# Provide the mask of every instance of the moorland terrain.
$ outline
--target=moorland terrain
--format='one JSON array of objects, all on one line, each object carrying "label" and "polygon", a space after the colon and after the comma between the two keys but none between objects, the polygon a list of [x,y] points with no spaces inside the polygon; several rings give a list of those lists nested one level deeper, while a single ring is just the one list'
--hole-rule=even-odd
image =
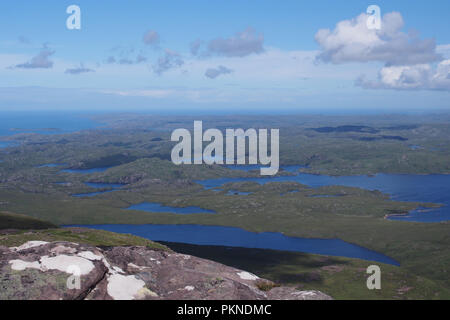
[{"label": "moorland terrain", "polygon": [[[127,115],[98,115],[93,118],[101,124],[99,128],[72,133],[47,135],[30,132],[15,134],[1,139],[17,143],[0,150],[0,229],[43,229],[30,234],[27,230],[10,232],[0,235],[0,245],[12,245],[25,240],[71,240],[67,230],[53,227],[74,224],[191,224],[231,226],[255,232],[280,232],[288,236],[310,238],[337,238],[384,254],[398,261],[401,267],[383,265],[384,289],[370,292],[365,286],[365,269],[372,262],[362,260],[273,250],[236,248],[167,243],[170,248],[248,270],[278,283],[320,290],[336,298],[398,299],[405,298],[450,299],[450,222],[422,223],[388,220],[385,216],[405,213],[418,207],[439,207],[440,203],[393,201],[389,195],[374,190],[332,185],[315,188],[295,182],[273,182],[262,185],[252,182],[236,182],[225,184],[218,190],[206,189],[196,181],[229,177],[258,177],[260,171],[241,171],[218,165],[174,165],[170,160],[170,153],[174,143],[170,141],[170,133],[177,128],[191,128],[196,117]],[[280,162],[282,166],[301,165],[300,172],[336,176],[351,175],[374,175],[380,173],[411,174],[450,174],[450,117],[445,115],[413,116],[212,116],[202,117],[204,128],[280,128]],[[216,214],[182,214],[147,212],[123,209],[142,202],[155,202],[174,207],[194,206],[214,210]],[[122,245],[127,243],[119,235],[116,243],[110,236],[100,240],[95,245]],[[120,188],[113,191],[107,187],[93,188],[85,183],[122,184]],[[111,191],[90,197],[73,197],[73,195],[100,191]],[[82,174],[75,170],[105,169]],[[296,174],[280,169],[279,176]],[[245,192],[250,194],[228,193],[232,191]]]}]

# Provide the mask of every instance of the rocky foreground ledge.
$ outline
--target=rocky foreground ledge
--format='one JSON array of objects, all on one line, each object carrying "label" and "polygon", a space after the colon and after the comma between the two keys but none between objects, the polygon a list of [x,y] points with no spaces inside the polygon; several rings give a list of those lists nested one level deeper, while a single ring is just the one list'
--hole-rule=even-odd
[{"label": "rocky foreground ledge", "polygon": [[117,300],[193,299],[280,300],[313,300],[332,299],[319,291],[300,291],[290,287],[278,287],[269,281],[247,272],[193,256],[135,246],[131,247],[121,247],[101,248],[69,242],[57,242],[29,241],[18,247],[0,247],[0,299],[44,299],[55,300],[66,299]]}]

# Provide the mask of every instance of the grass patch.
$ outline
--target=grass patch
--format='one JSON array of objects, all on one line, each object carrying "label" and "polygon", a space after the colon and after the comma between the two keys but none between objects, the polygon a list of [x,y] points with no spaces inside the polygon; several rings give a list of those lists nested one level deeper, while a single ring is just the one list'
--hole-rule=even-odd
[{"label": "grass patch", "polygon": [[[177,243],[162,242],[166,245],[177,252],[188,254],[212,260],[250,272],[274,282],[260,281],[261,290],[270,290],[274,285],[293,286],[301,290],[319,290],[331,296],[335,299],[364,299],[368,300],[379,299],[397,300],[402,299],[450,299],[450,291],[439,282],[428,279],[413,273],[402,267],[398,267],[356,259],[343,258],[275,250],[242,248],[218,246],[205,246]],[[366,268],[373,264],[379,265],[381,270],[381,290],[368,290],[366,284],[367,277]]]},{"label": "grass patch", "polygon": [[52,223],[40,220],[26,215],[8,212],[0,212],[0,230],[9,229],[41,229],[54,228],[57,226]]},{"label": "grass patch", "polygon": [[107,231],[86,229],[87,228],[58,228],[56,229],[17,231],[14,233],[0,234],[0,245],[9,247],[18,246],[28,241],[35,241],[35,240],[51,242],[56,241],[65,241],[91,245],[96,246],[145,246],[153,250],[171,251],[166,246],[143,238],[132,235],[115,233]]},{"label": "grass patch", "polygon": [[269,291],[274,288],[277,287],[281,286],[280,285],[273,282],[263,280],[259,279],[260,280],[257,280],[255,284],[258,289],[262,291]]}]

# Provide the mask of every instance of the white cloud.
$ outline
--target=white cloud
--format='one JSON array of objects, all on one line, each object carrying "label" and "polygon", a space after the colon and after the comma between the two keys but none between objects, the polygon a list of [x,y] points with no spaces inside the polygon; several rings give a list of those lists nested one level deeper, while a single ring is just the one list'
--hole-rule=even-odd
[{"label": "white cloud", "polygon": [[190,48],[191,54],[195,56],[196,55],[198,54],[201,46],[203,42],[199,39],[197,39],[190,43]]},{"label": "white cloud", "polygon": [[80,66],[72,68],[67,68],[65,71],[66,74],[76,75],[84,73],[95,72],[93,69],[84,67],[83,63],[82,65],[81,63]]},{"label": "white cloud", "polygon": [[232,73],[234,71],[224,66],[221,65],[216,68],[208,68],[205,73],[205,76],[211,79],[214,79],[221,75],[226,74]]},{"label": "white cloud", "polygon": [[384,15],[382,19],[381,30],[367,29],[367,19],[370,16],[364,13],[353,19],[349,20],[344,20],[338,23],[334,30],[326,29],[320,29],[314,37],[323,50],[316,59],[326,62],[338,63],[357,62],[368,62],[373,61],[382,62],[388,65],[411,65],[435,62],[443,59],[436,51],[436,45],[434,39],[428,39],[422,40],[414,33],[405,33],[401,31],[404,26],[404,21],[400,13],[396,12],[392,12]]},{"label": "white cloud", "polygon": [[450,44],[447,44],[443,45],[438,45],[436,49],[436,51],[440,54],[446,59],[450,59]]},{"label": "white cloud", "polygon": [[356,84],[364,88],[373,89],[386,89],[409,90],[443,90],[450,91],[450,60],[445,60],[441,62],[434,68],[429,64],[420,64],[412,66],[395,66],[385,67],[380,70],[377,81],[368,80],[364,77],[359,78],[356,82]]},{"label": "white cloud", "polygon": [[[207,52],[203,55],[216,55],[230,57],[244,57],[253,54],[259,54],[264,52],[264,36],[261,34],[257,34],[255,30],[251,28],[248,28],[241,32],[237,32],[235,35],[228,38],[223,38],[219,37],[208,42],[207,47]],[[198,39],[191,47],[191,52],[195,55],[198,51],[201,43]]]},{"label": "white cloud", "polygon": [[179,53],[176,52],[168,49],[165,49],[165,54],[158,59],[156,63],[153,67],[154,72],[159,75],[171,69],[179,67],[183,65],[184,61]]},{"label": "white cloud", "polygon": [[407,33],[403,32],[404,22],[400,13],[396,12],[384,14],[380,30],[366,28],[369,15],[363,13],[354,19],[341,21],[336,26],[334,30],[322,29],[317,32],[315,38],[322,50],[316,60],[338,64],[353,62],[365,63],[372,62],[384,63],[384,67],[378,71],[378,80],[368,80],[365,75],[359,77],[356,81],[356,85],[368,89],[422,90],[439,90],[446,91],[450,90],[450,60],[444,60],[444,57],[450,58],[450,45],[444,45],[436,46],[434,39],[419,39],[418,34],[413,32]]},{"label": "white cloud", "polygon": [[38,54],[31,58],[31,60],[27,62],[15,65],[13,68],[34,69],[42,68],[45,69],[51,68],[53,67],[53,63],[54,62],[49,59],[55,52],[56,51],[49,49],[45,44]]},{"label": "white cloud", "polygon": [[[315,64],[314,59],[318,52],[313,50],[309,51],[295,50],[288,51],[275,48],[267,47],[264,53],[242,57],[212,57],[209,59],[190,59],[185,61],[184,69],[186,69],[191,79],[204,79],[205,70],[211,68],[211,65],[221,66],[225,66],[229,69],[233,70],[233,81],[246,86],[291,86],[299,80],[303,81],[306,79],[336,79],[353,81],[362,71],[367,72],[377,72],[377,66],[370,64],[363,66],[356,64],[343,65],[321,64]],[[174,77],[173,81],[177,81]]]}]

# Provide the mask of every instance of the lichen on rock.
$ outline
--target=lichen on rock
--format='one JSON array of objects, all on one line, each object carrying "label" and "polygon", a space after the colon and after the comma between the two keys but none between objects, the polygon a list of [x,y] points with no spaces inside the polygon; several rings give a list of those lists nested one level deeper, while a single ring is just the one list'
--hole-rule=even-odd
[{"label": "lichen on rock", "polygon": [[[173,254],[163,251],[153,250],[147,247],[112,247],[100,249],[92,246],[68,242],[46,242],[32,241],[15,248],[0,247],[0,287],[5,289],[0,291],[0,299],[76,299],[109,300],[180,299],[190,300],[213,299],[255,300],[276,299],[303,300],[332,299],[319,291],[300,291],[290,287],[265,286],[266,292],[260,289],[260,281],[271,284],[270,280],[261,279],[256,275],[211,261],[184,254]],[[79,288],[68,286],[69,277],[79,276]]]}]

